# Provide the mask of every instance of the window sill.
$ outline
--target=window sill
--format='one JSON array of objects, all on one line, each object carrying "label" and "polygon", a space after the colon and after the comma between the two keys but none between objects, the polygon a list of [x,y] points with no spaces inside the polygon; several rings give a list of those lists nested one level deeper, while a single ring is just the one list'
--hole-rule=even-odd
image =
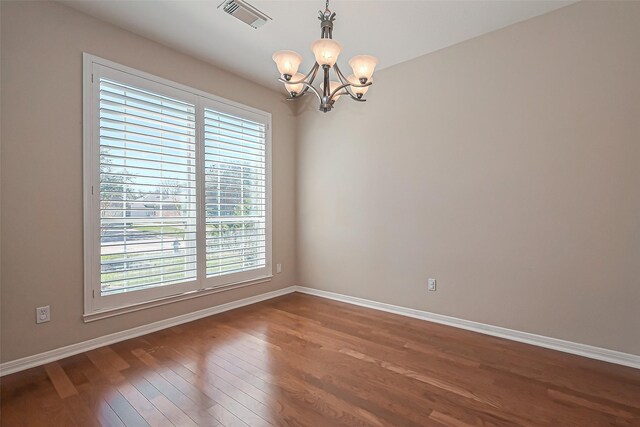
[{"label": "window sill", "polygon": [[91,313],[85,313],[82,320],[86,323],[94,321],[150,308],[185,300],[244,287],[271,281],[273,276],[270,275],[254,279],[238,282],[212,288],[188,292],[181,294],[158,299],[141,303],[138,303],[120,307],[101,310]]}]

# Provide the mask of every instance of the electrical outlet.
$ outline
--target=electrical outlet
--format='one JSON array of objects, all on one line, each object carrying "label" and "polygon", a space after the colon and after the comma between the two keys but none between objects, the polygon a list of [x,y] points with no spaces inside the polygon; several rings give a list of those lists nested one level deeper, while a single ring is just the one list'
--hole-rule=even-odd
[{"label": "electrical outlet", "polygon": [[50,306],[48,305],[46,306],[36,308],[36,323],[40,323],[49,322],[50,320]]},{"label": "electrical outlet", "polygon": [[282,264],[280,263],[279,262],[276,266],[276,273],[281,273],[282,271]]},{"label": "electrical outlet", "polygon": [[436,291],[436,279],[430,278],[428,280],[428,291]]}]

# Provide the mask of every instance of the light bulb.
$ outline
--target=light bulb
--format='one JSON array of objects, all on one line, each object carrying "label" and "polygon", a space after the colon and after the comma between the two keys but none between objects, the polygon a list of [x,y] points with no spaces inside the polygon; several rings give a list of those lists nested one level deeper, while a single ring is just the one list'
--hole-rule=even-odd
[{"label": "light bulb", "polygon": [[[302,83],[294,83],[296,84],[285,83],[285,87],[286,89],[289,93],[298,94],[303,90],[304,86]],[[293,82],[297,82],[302,80],[302,79],[306,76],[300,73],[298,73],[292,76],[291,81]]]},{"label": "light bulb", "polygon": [[[357,95],[361,95],[364,96],[369,89],[370,86],[360,87],[355,87],[351,86],[351,90]],[[347,77],[347,80],[353,85],[361,85],[359,79],[355,77],[356,76],[352,74]],[[367,83],[373,83],[373,79],[369,79]]]},{"label": "light bulb", "polygon": [[349,61],[349,65],[352,67],[353,73],[358,80],[365,79],[365,82],[369,80],[372,76],[376,66],[378,63],[378,59],[372,56],[368,55],[356,55]]},{"label": "light bulb", "polygon": [[297,73],[300,64],[302,60],[302,56],[293,51],[282,50],[284,51],[279,51],[273,54],[272,58],[276,64],[279,72],[283,76],[292,76]]},{"label": "light bulb", "polygon": [[314,54],[317,63],[322,66],[325,65],[331,67],[335,64],[342,49],[339,43],[331,39],[318,39],[313,43],[311,48]]}]

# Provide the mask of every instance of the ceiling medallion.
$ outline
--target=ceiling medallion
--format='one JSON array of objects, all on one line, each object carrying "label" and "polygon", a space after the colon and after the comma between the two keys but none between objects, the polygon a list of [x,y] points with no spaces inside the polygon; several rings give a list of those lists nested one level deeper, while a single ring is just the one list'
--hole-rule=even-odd
[{"label": "ceiling medallion", "polygon": [[[321,37],[312,44],[311,49],[314,54],[316,62],[309,72],[305,75],[297,72],[303,57],[296,52],[284,50],[273,53],[273,58],[281,75],[279,79],[284,84],[289,95],[288,100],[298,99],[310,90],[315,94],[320,102],[319,109],[325,113],[331,110],[340,96],[346,95],[359,102],[364,102],[363,97],[373,82],[372,75],[378,62],[378,58],[368,55],[356,55],[348,62],[354,73],[345,78],[336,61],[342,49],[340,44],[332,39],[333,24],[336,14],[329,10],[329,0],[326,0],[325,12],[319,11],[319,19],[321,23]],[[322,68],[322,82],[317,90],[313,85],[314,80]],[[329,72],[333,69],[339,81],[330,80]]]}]

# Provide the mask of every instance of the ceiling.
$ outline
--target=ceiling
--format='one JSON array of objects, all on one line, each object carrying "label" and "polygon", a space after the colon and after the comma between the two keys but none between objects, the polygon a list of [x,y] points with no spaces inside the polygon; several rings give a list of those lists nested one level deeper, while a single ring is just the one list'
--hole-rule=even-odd
[{"label": "ceiling", "polygon": [[[282,85],[276,81],[278,74],[271,57],[273,52],[283,49],[294,50],[303,55],[304,59],[300,71],[306,73],[314,61],[309,46],[320,34],[318,10],[324,7],[324,1],[318,0],[277,1],[259,0],[247,1],[273,19],[259,29],[254,29],[217,8],[222,0],[133,1],[129,0],[60,1],[70,7],[198,58],[265,86],[278,89]],[[570,0],[565,1],[527,0],[495,1],[474,0],[470,1],[445,0],[437,1],[364,1],[333,0],[329,6],[336,14],[333,36],[344,47],[338,63],[344,71],[348,70],[348,59],[357,54],[372,54],[380,59],[379,70],[559,8],[575,2]]]}]

